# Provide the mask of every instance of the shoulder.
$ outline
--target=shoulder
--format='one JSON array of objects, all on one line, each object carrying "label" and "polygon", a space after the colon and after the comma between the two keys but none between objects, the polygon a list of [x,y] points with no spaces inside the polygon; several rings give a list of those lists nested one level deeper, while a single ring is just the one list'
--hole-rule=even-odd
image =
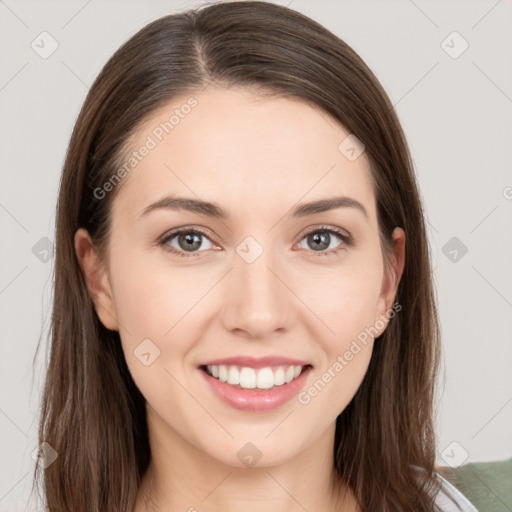
[{"label": "shoulder", "polygon": [[439,508],[441,512],[478,512],[474,505],[453,485],[438,473],[436,475],[442,485],[440,490],[436,497],[436,504]]},{"label": "shoulder", "polygon": [[[475,506],[453,485],[439,473],[435,472],[434,474],[440,483],[440,487],[439,491],[435,497],[435,504],[437,507],[437,512],[478,512]],[[425,472],[425,469],[415,465],[410,466],[415,469],[418,473]]]}]

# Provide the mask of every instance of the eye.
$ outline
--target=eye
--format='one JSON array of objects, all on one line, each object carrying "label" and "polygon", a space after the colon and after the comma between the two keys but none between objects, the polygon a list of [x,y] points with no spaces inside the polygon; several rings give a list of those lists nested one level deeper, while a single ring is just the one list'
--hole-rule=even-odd
[{"label": "eye", "polygon": [[[159,242],[166,250],[184,257],[191,256],[198,252],[203,252],[204,249],[210,249],[215,247],[208,237],[206,233],[199,229],[181,228],[165,235]],[[205,239],[208,243],[204,243]]]},{"label": "eye", "polygon": [[[349,234],[337,228],[320,227],[308,232],[299,243],[299,247],[305,248],[301,246],[302,240],[305,240],[308,245],[312,248],[313,252],[317,252],[320,255],[332,255],[336,254],[341,250],[352,245],[352,240]],[[336,244],[336,239],[340,240],[341,243]]]}]

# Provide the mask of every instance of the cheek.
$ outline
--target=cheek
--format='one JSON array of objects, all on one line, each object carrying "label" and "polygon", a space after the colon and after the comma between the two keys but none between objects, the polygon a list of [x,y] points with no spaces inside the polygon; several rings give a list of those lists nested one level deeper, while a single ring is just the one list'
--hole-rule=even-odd
[{"label": "cheek", "polygon": [[344,343],[357,335],[375,322],[379,297],[381,289],[382,275],[378,262],[371,263],[361,260],[354,264],[341,265],[337,268],[322,269],[316,272],[314,278],[297,280],[297,293],[322,322],[317,322],[319,326],[323,326],[324,335],[322,339],[326,340],[331,347],[337,349],[342,348]]},{"label": "cheek", "polygon": [[196,296],[198,291],[187,274],[188,279],[184,278],[182,273],[149,264],[145,258],[133,254],[123,259],[113,260],[112,282],[123,350],[128,367],[137,386],[148,402],[154,406],[158,404],[175,404],[180,395],[180,388],[173,376],[182,382],[182,368],[194,336],[190,330],[191,326],[187,314],[201,295]]},{"label": "cheek", "polygon": [[339,267],[336,271],[332,270],[315,273],[315,280],[303,280],[300,290],[301,297],[308,297],[310,307],[317,315],[319,319],[309,323],[315,341],[321,348],[322,355],[314,377],[302,395],[298,397],[301,404],[310,404],[317,410],[330,411],[328,421],[333,420],[349,403],[357,391],[367,371],[373,349],[373,335],[377,317],[377,305],[381,290],[382,270],[377,260],[368,261],[360,257],[356,263]]},{"label": "cheek", "polygon": [[372,354],[374,341],[371,328],[375,323],[376,303],[379,291],[375,285],[373,276],[362,279],[360,275],[355,273],[348,275],[340,275],[338,279],[329,281],[329,292],[310,287],[310,295],[316,304],[312,309],[318,312],[322,322],[317,321],[309,325],[314,325],[313,336],[318,349],[319,359],[314,375],[302,393],[298,395],[298,401],[317,415],[326,414],[322,421],[327,424],[332,421],[347,407],[359,388],[367,371]]},{"label": "cheek", "polygon": [[[116,310],[120,326],[120,334],[127,364],[137,384],[148,400],[153,389],[173,389],[173,381],[165,371],[172,375],[183,375],[184,369],[189,363],[189,355],[201,333],[201,325],[208,322],[212,302],[208,300],[208,293],[219,278],[198,269],[194,271],[181,269],[141,255],[133,254],[113,261],[112,280]],[[147,366],[143,363],[153,361]]]},{"label": "cheek", "polygon": [[320,368],[303,392],[299,393],[298,398],[299,403],[310,410],[311,414],[321,415],[322,411],[325,415],[324,422],[329,425],[349,404],[360,387],[368,368],[374,343],[370,341],[365,344],[351,345],[346,350],[342,351],[324,367]]},{"label": "cheek", "polygon": [[123,260],[113,264],[113,277],[116,311],[120,323],[132,337],[144,337],[162,339],[194,306],[207,290],[208,279],[200,272],[180,271],[179,267],[165,266],[141,255],[133,254]]}]

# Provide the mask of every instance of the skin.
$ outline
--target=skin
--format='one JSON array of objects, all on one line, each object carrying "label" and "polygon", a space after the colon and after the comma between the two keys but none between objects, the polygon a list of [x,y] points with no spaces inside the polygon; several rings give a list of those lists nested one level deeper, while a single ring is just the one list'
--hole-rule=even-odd
[{"label": "skin", "polygon": [[[135,512],[145,511],[145,499],[150,496],[154,510],[264,511],[359,510],[350,490],[338,505],[329,487],[333,474],[333,446],[336,419],[353,398],[368,368],[374,342],[371,338],[344,368],[306,405],[295,399],[270,412],[241,412],[223,403],[210,391],[197,367],[201,363],[221,357],[281,355],[307,360],[314,366],[303,389],[309,388],[350,346],[355,337],[391,309],[403,269],[405,234],[399,227],[394,230],[392,268],[384,264],[379,238],[375,198],[366,154],[350,162],[337,148],[349,133],[325,113],[302,102],[288,99],[264,99],[247,90],[210,88],[194,96],[199,104],[126,176],[113,203],[111,236],[105,261],[98,256],[86,231],[80,228],[75,235],[76,252],[100,321],[108,328],[119,331],[129,370],[147,402],[152,462],[140,490]],[[182,210],[157,210],[140,218],[145,206],[169,194],[214,202],[229,212],[229,219],[222,220]],[[156,242],[166,232],[182,226],[203,228],[209,235],[190,258],[172,254]],[[289,213],[296,204],[341,195],[358,200],[367,211],[368,219],[357,208],[345,207],[294,219]],[[187,100],[188,96],[176,99],[152,115],[131,139],[134,150],[140,147],[155,127]],[[322,226],[342,228],[354,238],[353,247],[331,234],[329,249],[319,248],[306,235]],[[237,246],[250,235],[263,247],[263,253],[250,265],[236,253]],[[160,349],[160,355],[147,367],[133,353],[147,337]],[[262,455],[254,467],[246,467],[236,454],[248,441],[255,445]],[[166,244],[188,254],[176,236]],[[320,254],[340,247],[338,254]]]}]

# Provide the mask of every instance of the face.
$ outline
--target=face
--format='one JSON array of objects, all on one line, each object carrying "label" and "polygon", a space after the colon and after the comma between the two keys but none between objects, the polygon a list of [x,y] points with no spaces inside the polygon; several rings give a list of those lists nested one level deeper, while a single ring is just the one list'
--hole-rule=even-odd
[{"label": "face", "polygon": [[[134,380],[148,403],[148,422],[161,439],[177,439],[213,459],[237,467],[248,463],[247,454],[258,467],[280,464],[295,457],[333,431],[335,419],[351,401],[366,373],[375,339],[384,331],[398,284],[383,261],[371,177],[365,154],[349,160],[338,146],[350,134],[328,116],[302,102],[285,99],[264,99],[244,90],[209,89],[194,95],[196,105],[183,109],[190,96],[181,97],[152,115],[132,138],[132,150],[138,152],[137,163],[124,177],[112,206],[112,223],[106,265],[99,263],[92,251],[87,251],[87,235],[80,229],[74,240],[100,319],[107,328],[119,330],[126,361]],[[395,230],[395,254],[399,276],[403,265],[403,231]],[[171,131],[165,123],[179,109]],[[330,204],[304,205],[334,199]]]}]

